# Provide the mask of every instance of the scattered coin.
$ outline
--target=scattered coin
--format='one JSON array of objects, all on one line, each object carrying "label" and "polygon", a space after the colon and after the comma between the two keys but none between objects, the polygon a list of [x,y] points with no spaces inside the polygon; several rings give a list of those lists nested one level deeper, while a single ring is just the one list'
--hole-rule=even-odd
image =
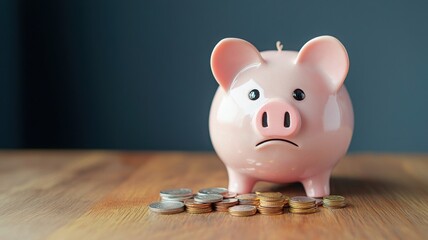
[{"label": "scattered coin", "polygon": [[156,202],[149,205],[150,210],[153,212],[161,214],[172,214],[179,213],[184,211],[184,204],[180,202]]},{"label": "scattered coin", "polygon": [[196,195],[194,198],[194,199],[196,202],[207,203],[211,203],[218,202],[223,200],[223,196],[218,194],[207,194],[205,195]]},{"label": "scattered coin", "polygon": [[329,208],[342,208],[346,206],[347,205],[346,202],[345,198],[343,196],[335,195],[331,195],[329,196],[325,196],[323,199],[323,206]]},{"label": "scattered coin", "polygon": [[230,214],[230,215],[234,216],[243,217],[255,215],[257,211],[257,209],[255,206],[251,205],[235,205],[237,206],[230,207],[228,210]]},{"label": "scattered coin", "polygon": [[186,209],[189,214],[199,214],[212,212],[214,210],[221,212],[228,212],[233,216],[250,216],[256,214],[257,211],[264,215],[276,215],[283,214],[284,208],[288,206],[291,213],[302,214],[314,213],[319,211],[318,206],[322,205],[327,208],[344,208],[347,204],[344,196],[334,195],[326,196],[322,199],[317,199],[305,196],[297,196],[290,198],[279,192],[258,192],[254,193],[237,195],[236,193],[230,192],[226,188],[218,187],[213,188],[206,188],[199,190],[197,195],[193,194],[191,189],[187,188],[183,188],[162,190],[160,193],[161,201],[150,204],[149,209],[153,212],[160,214],[173,214],[182,212]]}]

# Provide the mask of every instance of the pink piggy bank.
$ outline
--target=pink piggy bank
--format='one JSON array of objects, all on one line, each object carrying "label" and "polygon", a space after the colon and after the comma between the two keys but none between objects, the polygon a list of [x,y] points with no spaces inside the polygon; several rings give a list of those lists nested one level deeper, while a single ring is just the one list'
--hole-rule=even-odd
[{"label": "pink piggy bank", "polygon": [[229,178],[229,190],[238,193],[250,193],[258,180],[279,183],[302,182],[308,197],[321,197],[330,194],[329,181],[331,173],[337,163],[346,153],[352,137],[354,121],[352,104],[348,92],[343,84],[349,69],[349,59],[345,48],[336,38],[329,36],[321,36],[311,40],[304,45],[299,52],[282,50],[282,46],[277,42],[277,50],[260,52],[250,43],[241,39],[231,38],[223,39],[215,46],[211,58],[211,67],[213,74],[219,85],[211,106],[209,123],[211,139],[215,150],[226,166]]}]

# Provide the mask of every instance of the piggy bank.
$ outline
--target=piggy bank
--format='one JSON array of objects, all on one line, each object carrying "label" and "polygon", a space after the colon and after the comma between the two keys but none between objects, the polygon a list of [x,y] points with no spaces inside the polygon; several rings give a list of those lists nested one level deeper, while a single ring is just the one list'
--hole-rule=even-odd
[{"label": "piggy bank", "polygon": [[346,153],[352,137],[354,121],[352,104],[344,83],[349,67],[349,59],[345,48],[336,38],[329,36],[321,36],[311,40],[302,47],[299,52],[282,50],[282,45],[277,44],[277,50],[259,52],[252,44],[242,39],[228,38],[221,40],[214,48],[211,58],[211,68],[214,76],[219,85],[211,106],[209,121],[210,136],[216,152],[225,165],[229,176],[229,191],[240,193],[250,193],[257,181],[265,181],[279,183],[301,182],[308,196],[313,197],[321,197],[330,194],[329,180],[331,173],[336,164]]}]

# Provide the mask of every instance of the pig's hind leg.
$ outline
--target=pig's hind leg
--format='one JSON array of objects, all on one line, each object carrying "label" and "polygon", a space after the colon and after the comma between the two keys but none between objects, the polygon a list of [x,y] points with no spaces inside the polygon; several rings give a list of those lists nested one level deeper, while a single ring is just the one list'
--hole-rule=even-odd
[{"label": "pig's hind leg", "polygon": [[302,183],[305,189],[307,196],[312,197],[321,197],[326,196],[330,194],[330,187],[329,182],[331,173],[330,169],[329,171],[322,172],[322,173],[311,177],[302,181]]},{"label": "pig's hind leg", "polygon": [[228,190],[239,194],[248,193],[252,192],[252,190],[256,182],[256,179],[250,177],[227,167],[227,170],[229,178],[229,185]]}]

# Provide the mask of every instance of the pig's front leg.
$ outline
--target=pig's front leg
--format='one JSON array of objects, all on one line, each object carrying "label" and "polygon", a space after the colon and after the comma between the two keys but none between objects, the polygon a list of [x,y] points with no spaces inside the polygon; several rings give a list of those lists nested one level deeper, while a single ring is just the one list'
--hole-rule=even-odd
[{"label": "pig's front leg", "polygon": [[307,196],[312,197],[321,197],[326,196],[330,194],[330,187],[329,183],[331,172],[331,170],[319,174],[311,177],[302,181],[302,183],[305,189]]},{"label": "pig's front leg", "polygon": [[239,194],[248,193],[252,192],[252,190],[256,182],[256,180],[255,179],[243,174],[239,173],[236,171],[232,169],[227,167],[227,170],[229,178],[229,185],[228,190]]}]

